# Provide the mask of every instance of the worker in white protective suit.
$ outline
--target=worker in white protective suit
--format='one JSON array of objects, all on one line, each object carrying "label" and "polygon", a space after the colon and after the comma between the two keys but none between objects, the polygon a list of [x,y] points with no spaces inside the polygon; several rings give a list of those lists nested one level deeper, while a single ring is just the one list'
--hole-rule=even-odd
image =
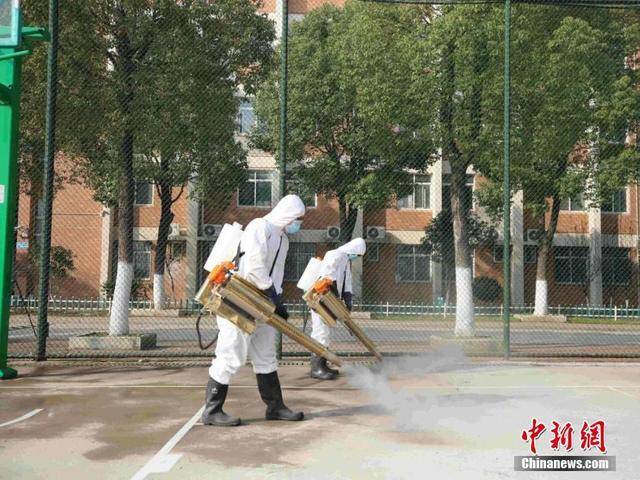
[{"label": "worker in white protective suit", "polygon": [[[325,255],[320,266],[319,278],[330,278],[333,282],[332,289],[335,295],[343,300],[347,308],[351,311],[353,306],[352,299],[353,285],[352,281],[351,262],[364,254],[366,250],[366,242],[361,238],[357,238],[336,249],[328,251]],[[331,329],[316,312],[311,311],[312,325],[311,337],[326,347],[330,346]],[[328,367],[326,359],[312,354],[310,376],[317,379],[330,380],[335,378],[339,374],[338,370]]]},{"label": "worker in white protective suit", "polygon": [[[278,331],[269,325],[260,323],[253,334],[248,335],[226,319],[218,315],[217,320],[219,331],[215,355],[209,370],[209,380],[206,391],[206,403],[201,422],[206,425],[235,426],[240,424],[240,419],[227,414],[222,410],[232,376],[246,363],[247,355],[252,363],[261,397],[267,406],[266,420],[281,420],[298,421],[303,419],[303,412],[294,412],[285,406],[277,372],[276,341]],[[281,298],[285,261],[289,246],[289,242],[286,233],[295,233],[300,229],[306,206],[297,195],[287,195],[264,217],[255,219],[247,225],[240,241],[238,275],[252,283],[265,293],[276,306],[276,313],[287,320],[288,314]]]}]

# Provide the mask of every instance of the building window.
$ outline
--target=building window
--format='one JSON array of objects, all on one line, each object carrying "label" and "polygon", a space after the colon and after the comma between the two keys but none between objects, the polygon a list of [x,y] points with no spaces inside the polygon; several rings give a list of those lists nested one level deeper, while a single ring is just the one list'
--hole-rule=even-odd
[{"label": "building window", "polygon": [[153,201],[153,184],[145,181],[137,181],[135,185],[135,205],[152,205]]},{"label": "building window", "polygon": [[537,245],[524,245],[524,263],[529,264],[535,264],[537,261]]},{"label": "building window", "polygon": [[367,262],[378,262],[379,260],[379,245],[377,244],[369,244],[368,246],[367,244],[367,249],[364,256],[364,260]]},{"label": "building window", "polygon": [[503,245],[494,245],[493,248],[493,256],[492,254],[493,259],[493,263],[502,263],[503,261],[504,256],[503,255],[504,251],[503,249]]},{"label": "building window", "polygon": [[584,211],[585,209],[583,195],[579,194],[574,197],[562,200],[560,205],[560,209],[566,211]]},{"label": "building window", "polygon": [[134,249],[133,255],[134,271],[134,278],[139,279],[149,279],[151,275],[151,243],[146,241],[134,241],[133,247]]},{"label": "building window", "polygon": [[396,283],[425,283],[429,281],[430,277],[430,261],[428,256],[422,247],[413,245],[398,245],[396,252],[397,256],[396,269]]},{"label": "building window", "polygon": [[238,191],[238,205],[244,206],[270,207],[272,202],[272,179],[273,175],[271,171],[265,171],[249,170],[247,179]]},{"label": "building window", "polygon": [[284,280],[297,282],[299,280],[307,266],[311,258],[315,257],[315,244],[309,243],[292,243],[291,242],[285,265]]},{"label": "building window", "polygon": [[603,284],[607,286],[623,286],[629,284],[632,276],[632,267],[630,259],[630,249],[626,248],[610,247],[605,247],[602,251],[602,276]]},{"label": "building window", "polygon": [[[467,174],[465,184],[465,188],[462,201],[466,211],[473,209],[473,198],[474,176],[473,174]],[[443,176],[442,197],[442,205],[443,209],[451,209],[451,174],[447,174]]]},{"label": "building window", "polygon": [[242,99],[239,108],[237,116],[238,133],[247,135],[251,134],[257,123],[253,104],[250,100],[246,99]]},{"label": "building window", "polygon": [[428,175],[412,175],[412,193],[402,198],[398,199],[398,208],[405,209],[430,209],[430,195],[431,177]]},{"label": "building window", "polygon": [[589,248],[585,247],[554,247],[555,265],[554,273],[556,283],[573,284],[584,284],[587,280]]},{"label": "building window", "polygon": [[601,208],[603,212],[612,213],[627,213],[627,198],[626,189],[623,189],[609,196],[606,200],[602,202],[602,206]]}]

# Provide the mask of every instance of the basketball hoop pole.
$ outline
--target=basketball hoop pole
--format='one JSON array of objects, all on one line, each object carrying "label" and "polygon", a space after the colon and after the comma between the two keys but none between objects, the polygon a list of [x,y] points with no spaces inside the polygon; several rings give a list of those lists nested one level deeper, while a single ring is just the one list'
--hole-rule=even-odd
[{"label": "basketball hoop pole", "polygon": [[9,317],[14,240],[15,214],[18,181],[17,160],[19,140],[19,131],[18,126],[21,84],[20,80],[22,57],[31,52],[31,42],[39,40],[47,40],[47,35],[43,29],[26,27],[19,30],[19,45],[0,47],[0,240],[0,379],[8,379],[17,377],[17,371],[7,366]]}]

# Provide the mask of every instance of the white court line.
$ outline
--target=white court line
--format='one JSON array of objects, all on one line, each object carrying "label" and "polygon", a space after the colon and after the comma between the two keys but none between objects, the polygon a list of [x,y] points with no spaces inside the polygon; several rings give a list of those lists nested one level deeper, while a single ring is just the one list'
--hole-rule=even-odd
[{"label": "white court line", "polygon": [[640,400],[640,397],[638,397],[622,390],[619,388],[628,388],[626,387],[613,387],[613,386],[609,388],[611,390],[619,393],[634,399],[636,400]]},{"label": "white court line", "polygon": [[15,424],[22,421],[32,417],[42,411],[44,409],[35,409],[16,419],[0,424],[0,427],[3,427]]},{"label": "white court line", "polygon": [[167,473],[180,459],[183,454],[170,454],[171,451],[177,444],[189,431],[196,423],[200,418],[205,407],[204,404],[179,431],[163,446],[161,450],[156,453],[153,458],[148,461],[130,480],[144,480],[150,473]]}]

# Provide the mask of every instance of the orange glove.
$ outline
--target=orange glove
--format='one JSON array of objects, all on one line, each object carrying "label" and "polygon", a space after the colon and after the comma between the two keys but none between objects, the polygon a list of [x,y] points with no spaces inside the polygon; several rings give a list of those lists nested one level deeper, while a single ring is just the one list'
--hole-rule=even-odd
[{"label": "orange glove", "polygon": [[235,264],[232,262],[223,262],[215,267],[208,276],[208,280],[211,285],[221,285],[225,280],[227,276],[230,271],[236,268]]},{"label": "orange glove", "polygon": [[324,294],[328,292],[333,284],[334,283],[332,279],[328,278],[323,278],[317,281],[316,281],[313,287],[313,289],[316,293],[320,294]]}]

